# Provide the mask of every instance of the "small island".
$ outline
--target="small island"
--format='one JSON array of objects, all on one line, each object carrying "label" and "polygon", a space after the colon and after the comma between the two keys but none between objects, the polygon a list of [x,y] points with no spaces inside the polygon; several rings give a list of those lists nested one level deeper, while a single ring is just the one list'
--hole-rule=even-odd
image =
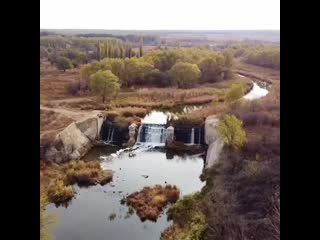
[{"label": "small island", "polygon": [[175,203],[179,198],[180,194],[180,190],[175,186],[169,185],[164,186],[158,185],[153,186],[155,187],[145,187],[139,192],[135,192],[124,198],[121,201],[122,204],[126,203],[127,205],[131,206],[135,209],[138,216],[140,217],[141,221],[149,220],[156,221],[164,208],[169,204]]}]

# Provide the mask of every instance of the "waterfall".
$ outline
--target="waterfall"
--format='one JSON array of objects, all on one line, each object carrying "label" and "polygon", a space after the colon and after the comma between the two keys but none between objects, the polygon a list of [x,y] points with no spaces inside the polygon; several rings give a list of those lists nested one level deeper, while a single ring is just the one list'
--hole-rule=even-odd
[{"label": "waterfall", "polygon": [[194,128],[192,128],[191,133],[190,140],[190,144],[194,144]]},{"label": "waterfall", "polygon": [[165,124],[142,124],[139,129],[138,134],[137,143],[146,143],[157,144],[161,144],[165,143],[165,133],[166,127],[165,129]]},{"label": "waterfall", "polygon": [[106,142],[110,143],[113,142],[114,131],[114,127],[110,127],[109,130],[108,134],[108,138],[107,138]]},{"label": "waterfall", "polygon": [[112,143],[112,144],[116,143],[119,136],[119,132],[116,127],[115,127],[113,123],[107,122],[105,122],[102,126],[100,133],[101,135],[101,139],[106,143]]}]

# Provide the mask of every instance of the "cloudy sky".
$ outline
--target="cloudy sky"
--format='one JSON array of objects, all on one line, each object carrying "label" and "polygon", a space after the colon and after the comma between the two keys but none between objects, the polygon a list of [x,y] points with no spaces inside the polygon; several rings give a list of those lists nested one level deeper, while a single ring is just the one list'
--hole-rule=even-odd
[{"label": "cloudy sky", "polygon": [[280,0],[40,0],[40,28],[65,29],[116,29],[139,30],[189,29],[190,30],[224,30],[269,29],[280,30]]}]

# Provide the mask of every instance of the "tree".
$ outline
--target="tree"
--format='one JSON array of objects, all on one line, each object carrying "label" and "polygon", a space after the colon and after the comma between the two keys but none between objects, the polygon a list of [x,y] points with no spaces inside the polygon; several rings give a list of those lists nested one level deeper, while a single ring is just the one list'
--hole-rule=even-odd
[{"label": "tree", "polygon": [[143,84],[145,81],[145,76],[153,69],[153,65],[147,62],[142,58],[139,58],[134,57],[130,58],[126,58],[124,61],[124,65],[125,67],[123,77],[121,80],[126,87],[129,87],[135,84]]},{"label": "tree", "polygon": [[154,66],[161,71],[166,71],[170,70],[177,61],[178,60],[178,56],[176,52],[173,50],[165,50],[158,54],[154,57]]},{"label": "tree", "polygon": [[140,45],[139,52],[139,56],[142,57],[143,55],[143,37],[141,37],[140,40]]},{"label": "tree", "polygon": [[91,74],[90,81],[90,86],[92,91],[96,94],[102,97],[102,101],[104,104],[106,96],[113,97],[120,90],[120,86],[118,77],[113,74],[110,70],[99,70],[99,71],[92,75]]},{"label": "tree", "polygon": [[169,77],[167,72],[161,72],[161,71],[157,69],[153,69],[153,70],[146,74],[145,79],[147,84],[154,85],[155,85],[159,87],[167,87],[172,85],[172,82],[170,77]]},{"label": "tree", "polygon": [[63,70],[64,72],[68,69],[74,68],[73,67],[73,65],[71,61],[69,61],[71,60],[65,57],[58,57],[57,61],[56,65],[57,63],[57,67],[59,70]]},{"label": "tree", "polygon": [[201,70],[201,80],[205,82],[214,82],[220,80],[221,76],[221,69],[217,62],[216,58],[214,57],[210,57],[203,59],[199,64],[199,66]]},{"label": "tree", "polygon": [[241,98],[243,97],[244,93],[243,85],[239,83],[237,84],[232,84],[230,89],[229,90],[226,94],[225,98],[226,102],[230,104],[234,104],[236,102]]},{"label": "tree", "polygon": [[247,140],[246,133],[243,129],[242,125],[243,125],[242,121],[237,118],[236,116],[227,114],[224,117],[219,123],[218,126],[218,132],[220,136],[223,140],[226,145],[232,147],[232,148],[237,150],[241,148],[246,142]]},{"label": "tree", "polygon": [[198,80],[200,76],[200,71],[197,65],[188,63],[179,62],[174,65],[169,72],[170,75],[173,79],[178,85],[178,87],[185,88],[192,87]]}]

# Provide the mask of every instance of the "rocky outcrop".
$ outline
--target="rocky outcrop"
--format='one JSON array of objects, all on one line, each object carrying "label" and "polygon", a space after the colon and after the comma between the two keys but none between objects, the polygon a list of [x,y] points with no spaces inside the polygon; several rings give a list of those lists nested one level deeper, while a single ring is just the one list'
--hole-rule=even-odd
[{"label": "rocky outcrop", "polygon": [[170,145],[174,140],[174,128],[173,126],[169,126],[166,130],[165,134],[166,140],[166,145]]},{"label": "rocky outcrop", "polygon": [[206,162],[206,167],[209,168],[216,164],[219,160],[219,156],[224,145],[223,140],[219,137],[218,133],[217,128],[219,121],[219,119],[214,115],[206,118],[205,123],[205,141],[208,146],[209,146],[207,151]]},{"label": "rocky outcrop", "polygon": [[63,162],[71,160],[77,160],[84,156],[91,148],[95,141],[99,139],[101,127],[104,120],[104,116],[100,113],[93,113],[89,115],[81,120],[72,123],[67,127],[63,130],[57,134],[53,142],[49,148],[45,153],[45,158],[48,160],[58,162]]}]

